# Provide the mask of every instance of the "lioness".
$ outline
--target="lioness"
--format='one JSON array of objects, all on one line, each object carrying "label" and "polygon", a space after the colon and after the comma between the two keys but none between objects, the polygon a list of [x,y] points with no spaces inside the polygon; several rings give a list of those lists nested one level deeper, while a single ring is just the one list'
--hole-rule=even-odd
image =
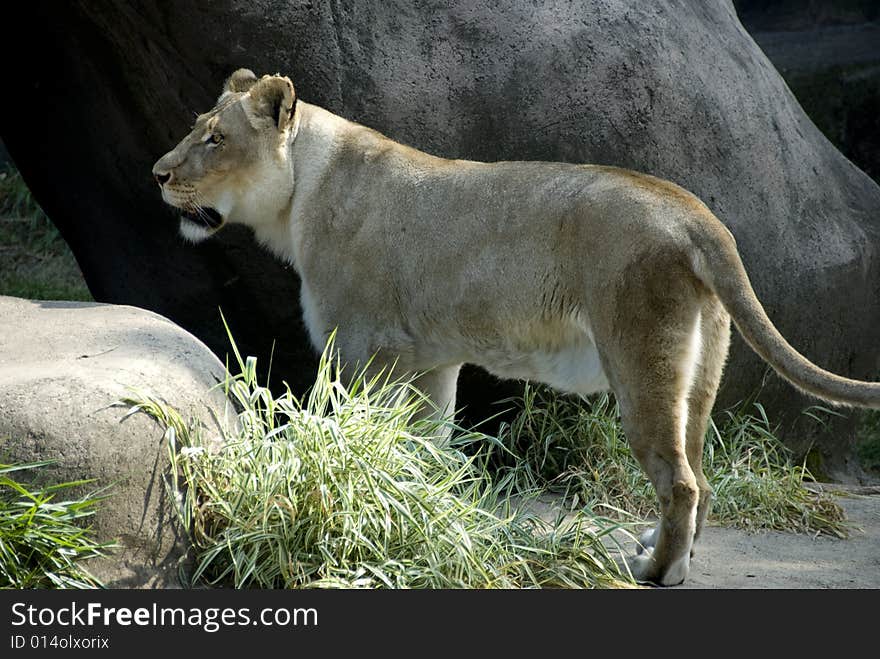
[{"label": "lioness", "polygon": [[880,384],[855,381],[824,371],[796,352],[775,329],[752,290],[732,235],[698,198],[673,183],[627,170],[601,166],[527,162],[486,163],[438,158],[395,142],[374,131],[297,99],[292,82],[284,76],[262,76],[241,68],[230,76],[214,108],[197,118],[193,130],[152,168],[164,200],[181,211],[180,232],[192,242],[203,241],[229,222],[251,226],[259,243],[294,265],[301,278],[301,305],[312,342],[319,350],[336,327],[336,345],[345,361],[389,365],[419,375],[416,384],[435,403],[437,415],[453,412],[459,366],[469,361],[499,376],[540,381],[567,392],[587,394],[610,388],[615,394],[630,446],[656,488],[662,511],[660,524],[642,537],[643,551],[629,560],[636,579],[666,585],[680,584],[688,574],[692,546],[709,511],[710,489],[701,466],[704,436],[728,351],[731,317],[750,346],[785,378],[804,391],[837,404],[880,408]]}]

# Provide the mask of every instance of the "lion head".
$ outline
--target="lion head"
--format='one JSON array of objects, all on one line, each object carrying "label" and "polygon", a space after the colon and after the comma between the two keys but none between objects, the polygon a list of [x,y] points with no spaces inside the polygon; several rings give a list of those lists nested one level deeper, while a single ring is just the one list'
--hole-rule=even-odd
[{"label": "lion head", "polygon": [[277,219],[277,212],[292,195],[293,180],[288,145],[295,131],[296,99],[294,87],[289,78],[268,75],[258,79],[252,71],[240,68],[229,77],[213,109],[198,116],[190,133],[173,149],[158,160],[152,170],[165,202],[180,210],[180,233],[188,239],[196,243],[211,236],[227,222],[240,222],[254,226]]}]

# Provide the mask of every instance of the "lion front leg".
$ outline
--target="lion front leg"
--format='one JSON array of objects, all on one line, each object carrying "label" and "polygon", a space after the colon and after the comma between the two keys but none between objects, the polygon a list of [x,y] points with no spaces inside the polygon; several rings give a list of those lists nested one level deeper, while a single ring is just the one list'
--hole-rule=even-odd
[{"label": "lion front leg", "polygon": [[413,382],[413,386],[426,396],[417,418],[433,420],[443,425],[438,426],[440,434],[436,439],[441,442],[445,442],[452,432],[449,424],[442,424],[442,421],[452,419],[455,411],[457,380],[461,364],[451,366],[437,367],[419,375]]}]

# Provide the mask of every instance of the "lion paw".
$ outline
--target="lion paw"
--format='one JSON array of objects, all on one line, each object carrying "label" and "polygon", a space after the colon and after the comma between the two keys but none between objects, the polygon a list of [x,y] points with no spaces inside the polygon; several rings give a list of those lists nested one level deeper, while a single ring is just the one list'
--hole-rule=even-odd
[{"label": "lion paw", "polygon": [[647,550],[649,553],[656,546],[660,528],[658,523],[658,525],[649,529],[648,529],[641,534],[638,541],[637,553],[641,554]]},{"label": "lion paw", "polygon": [[649,583],[656,582],[656,568],[652,554],[653,552],[651,548],[643,547],[640,553],[627,559],[627,566],[635,581],[642,583]]},{"label": "lion paw", "polygon": [[634,579],[640,583],[647,583],[664,586],[673,586],[681,584],[687,577],[689,570],[689,554],[674,561],[664,569],[660,568],[654,559],[652,548],[646,548],[640,553],[627,559],[628,568]]}]

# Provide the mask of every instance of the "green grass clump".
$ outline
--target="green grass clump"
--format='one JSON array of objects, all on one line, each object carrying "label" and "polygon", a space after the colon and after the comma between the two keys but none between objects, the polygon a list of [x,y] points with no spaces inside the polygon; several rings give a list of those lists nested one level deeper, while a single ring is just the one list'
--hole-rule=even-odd
[{"label": "green grass clump", "polygon": [[79,300],[88,301],[92,299],[75,259],[54,225],[34,200],[20,174],[13,167],[0,168],[0,294],[32,299]]},{"label": "green grass clump", "polygon": [[710,423],[704,459],[707,475],[714,491],[712,518],[718,522],[751,530],[766,529],[847,537],[848,529],[842,509],[829,495],[806,488],[803,483],[815,480],[805,466],[792,463],[790,453],[777,438],[762,406],[754,402],[754,414],[741,410],[726,410],[720,427]]},{"label": "green grass clump", "polygon": [[[600,395],[585,401],[560,395],[542,388],[527,387],[523,408],[513,423],[502,431],[500,440],[510,452],[496,452],[495,460],[504,466],[517,468],[520,474],[528,474],[531,480],[559,490],[579,505],[585,503],[592,508],[619,508],[641,517],[657,516],[658,512],[654,489],[630,452],[618,418],[617,407],[611,395]],[[704,455],[704,470],[714,491],[710,521],[752,530],[769,529],[845,536],[847,532],[843,511],[830,496],[804,488],[804,481],[814,480],[805,467],[791,463],[789,453],[776,437],[762,407],[754,404],[755,415],[744,409],[724,412],[720,426],[709,424]]]},{"label": "green grass clump", "polygon": [[99,556],[110,546],[94,542],[84,524],[94,514],[96,505],[101,498],[98,494],[59,500],[58,496],[71,488],[87,484],[87,481],[70,482],[38,488],[30,487],[12,478],[11,473],[45,467],[48,461],[13,465],[0,465],[0,588],[89,588],[101,585],[78,563],[82,560]]},{"label": "green grass clump", "polygon": [[[27,218],[35,225],[49,225],[51,222],[33,198],[29,189],[18,171],[10,165],[0,166],[0,211],[5,215],[22,218]],[[29,247],[39,247],[38,241],[33,239],[27,242]]]},{"label": "green grass clump", "polygon": [[591,507],[622,511],[641,518],[656,514],[656,498],[653,488],[630,451],[621,427],[613,397],[605,394],[586,400],[560,395],[544,387],[529,385],[525,388],[519,412],[511,424],[503,426],[499,434],[499,444],[507,449],[503,451],[495,449],[491,460],[502,469],[512,469],[527,486],[542,486],[561,491],[566,498],[573,497],[574,503],[588,502]]},{"label": "green grass clump", "polygon": [[444,428],[436,423],[415,420],[419,401],[405,384],[357,377],[347,387],[325,355],[313,389],[300,401],[288,391],[279,397],[257,384],[254,359],[239,360],[241,373],[227,382],[228,394],[240,409],[238,430],[220,447],[206,447],[173,409],[146,397],[126,401],[164,423],[170,440],[174,493],[182,498],[183,521],[198,551],[196,576],[214,584],[242,587],[494,588],[611,586],[629,584],[601,540],[620,525],[579,512],[545,522],[529,509],[538,493],[514,489],[515,472],[497,482],[486,470],[483,451],[462,451],[492,439],[466,432],[446,447],[432,439]]}]

